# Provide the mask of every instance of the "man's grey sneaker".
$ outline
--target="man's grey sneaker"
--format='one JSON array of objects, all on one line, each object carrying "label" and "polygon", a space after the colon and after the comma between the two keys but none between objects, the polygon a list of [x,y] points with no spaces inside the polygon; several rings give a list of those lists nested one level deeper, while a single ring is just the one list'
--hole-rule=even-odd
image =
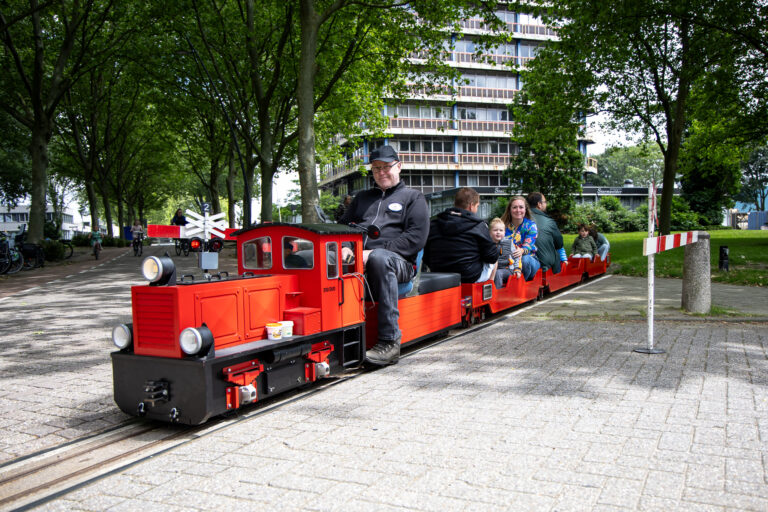
[{"label": "man's grey sneaker", "polygon": [[400,355],[400,344],[399,340],[379,340],[377,344],[369,350],[366,351],[366,361],[371,364],[383,366],[397,363]]}]

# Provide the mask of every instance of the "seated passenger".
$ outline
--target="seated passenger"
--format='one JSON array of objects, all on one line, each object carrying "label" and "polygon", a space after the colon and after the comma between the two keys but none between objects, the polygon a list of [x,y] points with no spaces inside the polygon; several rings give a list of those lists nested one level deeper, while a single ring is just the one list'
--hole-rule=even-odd
[{"label": "seated passenger", "polygon": [[504,238],[505,229],[504,222],[498,217],[491,220],[490,225],[490,238],[497,244],[498,250],[498,263],[494,281],[496,288],[503,288],[511,275],[518,277],[522,276],[522,265],[521,258],[512,258],[512,251],[516,249],[510,238]]},{"label": "seated passenger", "polygon": [[502,219],[506,227],[505,237],[511,239],[516,248],[512,252],[512,258],[521,258],[523,275],[526,281],[532,280],[541,266],[536,256],[537,226],[533,219],[527,200],[521,196],[513,196],[509,202]]},{"label": "seated passenger", "polygon": [[577,258],[588,258],[592,259],[597,253],[597,246],[594,239],[589,234],[589,228],[584,224],[578,224],[578,235],[573,243],[572,250],[572,257]]},{"label": "seated passenger", "polygon": [[597,253],[600,257],[602,262],[606,260],[607,255],[610,248],[610,245],[606,237],[602,234],[597,232],[595,225],[590,225],[589,230],[590,236],[595,240],[597,247]]},{"label": "seated passenger", "polygon": [[455,198],[454,205],[439,214],[431,221],[429,235],[424,256],[424,260],[432,271],[441,272],[452,272],[460,274],[462,283],[484,282],[494,278],[498,256],[498,248],[490,237],[488,227],[484,221],[476,216],[480,201],[478,193],[472,188],[465,187],[458,190]]}]

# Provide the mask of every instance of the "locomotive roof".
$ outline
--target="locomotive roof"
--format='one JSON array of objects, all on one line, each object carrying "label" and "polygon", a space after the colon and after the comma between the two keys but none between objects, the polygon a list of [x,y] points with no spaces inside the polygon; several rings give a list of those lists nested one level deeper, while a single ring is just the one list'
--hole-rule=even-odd
[{"label": "locomotive roof", "polygon": [[238,236],[260,228],[275,227],[290,227],[302,229],[319,234],[342,234],[361,233],[360,229],[356,229],[342,224],[327,223],[307,224],[298,224],[276,222],[272,223],[259,223],[246,228],[241,229],[233,233],[232,236]]}]

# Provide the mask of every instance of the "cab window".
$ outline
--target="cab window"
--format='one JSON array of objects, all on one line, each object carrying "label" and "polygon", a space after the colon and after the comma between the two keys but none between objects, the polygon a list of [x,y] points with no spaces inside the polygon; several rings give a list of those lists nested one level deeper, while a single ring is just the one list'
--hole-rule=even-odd
[{"label": "cab window", "polygon": [[258,270],[267,269],[272,269],[272,248],[271,237],[261,237],[244,243],[242,247],[243,268]]},{"label": "cab window", "polygon": [[327,276],[328,279],[337,279],[339,274],[338,269],[338,244],[335,242],[326,243],[326,254]]},{"label": "cab window", "polygon": [[286,236],[282,238],[283,269],[310,269],[314,267],[314,243],[308,240],[296,237]]},{"label": "cab window", "polygon": [[[342,267],[342,271],[344,275],[354,274],[356,271],[356,262],[352,261],[352,262],[343,261]],[[348,247],[352,250],[353,254],[356,254],[356,250],[357,242],[345,242],[343,247]]]}]

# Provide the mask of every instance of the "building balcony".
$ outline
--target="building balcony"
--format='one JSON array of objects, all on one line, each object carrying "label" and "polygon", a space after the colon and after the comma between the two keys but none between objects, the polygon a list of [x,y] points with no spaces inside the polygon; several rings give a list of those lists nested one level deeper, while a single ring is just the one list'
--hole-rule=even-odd
[{"label": "building balcony", "polygon": [[[526,24],[516,23],[506,23],[506,29],[514,34],[526,36],[549,37],[557,37],[557,31],[550,27],[543,25]],[[460,26],[471,31],[488,33],[490,30],[484,19],[475,18],[460,21]]]},{"label": "building balcony", "polygon": [[442,85],[436,86],[426,86],[418,84],[413,84],[410,86],[414,99],[454,99],[468,101],[474,99],[490,100],[491,102],[495,102],[512,100],[517,92],[517,89],[504,89],[470,86],[458,86],[458,94],[454,95],[454,88]]},{"label": "building balcony", "polygon": [[511,134],[514,127],[514,122],[508,121],[457,120],[449,119],[434,119],[389,117],[389,132],[395,134],[455,135],[481,135],[485,132],[491,132],[495,134]]},{"label": "building balcony", "polygon": [[589,157],[587,159],[586,157],[585,168],[585,173],[593,174],[598,175],[597,160],[598,159]]},{"label": "building balcony", "polygon": [[[467,170],[502,170],[507,168],[512,157],[510,154],[486,154],[468,153],[455,155],[454,153],[424,153],[400,152],[399,156],[405,169],[420,169]],[[326,185],[346,176],[352,175],[365,167],[368,155],[363,158],[358,157],[337,163],[335,167],[329,165],[324,168],[325,173],[320,182],[321,186]]]}]

